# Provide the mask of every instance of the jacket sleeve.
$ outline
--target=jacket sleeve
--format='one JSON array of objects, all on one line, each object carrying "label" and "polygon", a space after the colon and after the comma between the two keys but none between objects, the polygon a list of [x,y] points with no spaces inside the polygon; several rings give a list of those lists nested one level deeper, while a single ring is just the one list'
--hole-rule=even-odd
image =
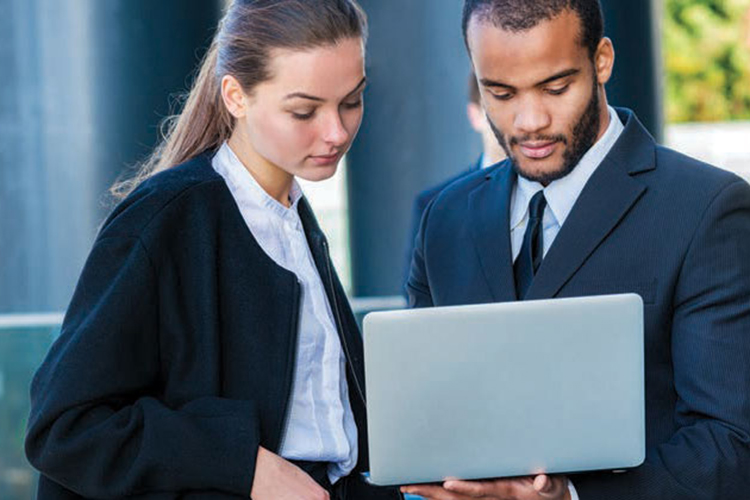
[{"label": "jacket sleeve", "polygon": [[721,190],[708,208],[691,242],[676,286],[671,331],[674,380],[677,401],[674,422],[678,429],[669,441],[649,450],[644,465],[624,474],[597,474],[572,478],[581,500],[604,498],[612,499],[681,500],[718,498],[727,499],[748,498],[750,490],[750,345],[750,186],[739,180]]},{"label": "jacket sleeve", "polygon": [[414,247],[408,279],[405,287],[407,293],[408,305],[410,308],[433,307],[434,305],[431,295],[427,273],[425,258],[426,245],[426,236],[429,217],[434,200],[434,197],[424,210],[414,243]]},{"label": "jacket sleeve", "polygon": [[31,386],[31,411],[26,440],[26,453],[31,463],[51,480],[84,497],[117,498],[148,492],[196,490],[217,490],[248,497],[251,489],[259,440],[259,427],[255,407],[252,402],[209,397],[192,401],[181,407],[168,407],[159,399],[161,374],[159,336],[158,284],[154,270],[142,242],[136,237],[104,237],[97,241],[85,266],[64,321],[61,334],[37,372]]},{"label": "jacket sleeve", "polygon": [[411,218],[407,244],[407,250],[405,256],[404,279],[403,285],[405,290],[407,290],[410,275],[412,260],[415,249],[415,240],[418,234],[420,226],[420,222],[425,211],[426,206],[434,197],[433,193],[427,191],[419,194],[414,201],[412,208]]}]

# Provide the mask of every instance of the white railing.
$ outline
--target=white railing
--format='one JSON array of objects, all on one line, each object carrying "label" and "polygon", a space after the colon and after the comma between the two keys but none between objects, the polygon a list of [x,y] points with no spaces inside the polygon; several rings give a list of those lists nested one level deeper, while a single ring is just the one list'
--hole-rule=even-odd
[{"label": "white railing", "polygon": [[31,327],[54,327],[58,326],[62,323],[64,314],[60,312],[54,312],[52,313],[13,314],[0,314],[0,329],[20,328]]},{"label": "white railing", "polygon": [[381,296],[377,297],[355,297],[350,299],[351,306],[355,314],[363,314],[368,312],[384,310],[402,309],[407,306],[406,298],[402,296]]},{"label": "white railing", "polygon": [[[6,329],[36,327],[50,328],[60,326],[63,320],[64,313],[60,312],[45,312],[43,313],[15,314],[0,314],[0,331]],[[402,309],[407,306],[407,302],[405,298],[401,296],[381,296],[377,297],[356,297],[350,299],[350,303],[355,314],[361,315],[373,311],[377,311],[398,309]]]}]

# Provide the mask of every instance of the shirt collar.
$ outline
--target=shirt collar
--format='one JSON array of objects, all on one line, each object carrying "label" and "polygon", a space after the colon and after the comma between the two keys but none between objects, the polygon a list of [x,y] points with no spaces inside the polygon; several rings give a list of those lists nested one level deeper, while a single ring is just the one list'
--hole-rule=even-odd
[{"label": "shirt collar", "polygon": [[484,153],[482,153],[479,159],[480,170],[481,169],[486,169],[495,165],[504,159],[502,158],[493,162],[492,161],[492,160],[489,156]]},{"label": "shirt collar", "polygon": [[294,179],[290,192],[290,207],[288,208],[272,197],[262,188],[230,147],[225,141],[212,160],[213,167],[224,178],[235,198],[239,204],[250,204],[262,207],[281,218],[288,219],[297,219],[297,205],[303,194],[298,182]]},{"label": "shirt collar", "polygon": [[489,156],[483,153],[482,153],[479,159],[480,170],[481,169],[485,169],[493,165],[490,161]]},{"label": "shirt collar", "polygon": [[511,218],[511,228],[515,228],[522,223],[526,216],[529,202],[535,193],[543,189],[546,201],[559,227],[563,225],[583,189],[590,178],[615,144],[624,129],[622,122],[614,109],[608,105],[610,121],[605,133],[587,152],[572,171],[564,177],[552,182],[545,188],[539,183],[519,177],[513,194]]}]

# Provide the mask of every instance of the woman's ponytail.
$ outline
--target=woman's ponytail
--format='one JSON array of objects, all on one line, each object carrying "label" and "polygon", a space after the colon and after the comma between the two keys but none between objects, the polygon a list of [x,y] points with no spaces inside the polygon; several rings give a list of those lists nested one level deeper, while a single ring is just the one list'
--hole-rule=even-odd
[{"label": "woman's ponytail", "polygon": [[220,82],[217,75],[218,45],[215,39],[203,59],[196,79],[186,99],[181,113],[166,118],[161,125],[162,142],[142,164],[134,177],[117,183],[109,190],[117,200],[125,197],[142,182],[153,175],[190,159],[205,151],[218,148],[231,134],[233,127],[233,119],[221,101]]}]

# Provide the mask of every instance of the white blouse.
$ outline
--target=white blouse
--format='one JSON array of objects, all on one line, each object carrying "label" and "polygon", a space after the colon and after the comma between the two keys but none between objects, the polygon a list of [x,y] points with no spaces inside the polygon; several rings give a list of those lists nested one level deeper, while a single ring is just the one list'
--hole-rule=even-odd
[{"label": "white blouse", "polygon": [[279,265],[296,275],[302,291],[298,342],[293,386],[286,429],[279,454],[286,459],[330,462],[328,473],[331,484],[349,474],[357,463],[357,430],[349,400],[346,376],[346,363],[336,326],[321,278],[314,263],[297,209],[303,191],[295,181],[290,196],[291,205],[288,209],[264,191],[225,142],[212,160],[213,167],[224,179],[250,231],[263,250]]}]

